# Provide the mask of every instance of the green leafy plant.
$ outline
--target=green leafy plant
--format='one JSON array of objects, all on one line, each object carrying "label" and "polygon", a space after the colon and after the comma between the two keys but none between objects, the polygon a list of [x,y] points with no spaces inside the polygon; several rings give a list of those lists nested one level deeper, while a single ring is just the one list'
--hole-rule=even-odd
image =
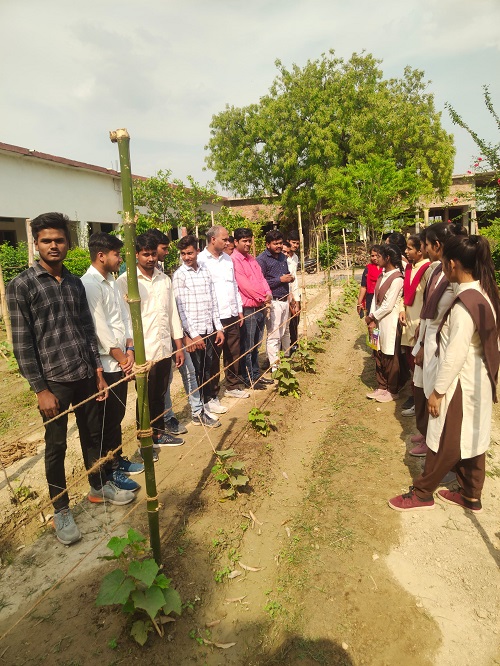
[{"label": "green leafy plant", "polygon": [[4,281],[6,284],[17,275],[28,267],[28,254],[27,243],[23,241],[20,241],[15,248],[7,242],[0,244],[0,264],[2,267]]},{"label": "green leafy plant", "polygon": [[266,438],[270,431],[276,427],[275,422],[269,418],[270,414],[269,410],[263,411],[257,407],[253,407],[249,412],[248,416],[248,420],[252,427],[260,434]]},{"label": "green leafy plant", "polygon": [[227,578],[231,572],[231,567],[227,566],[226,566],[221,569],[215,572],[214,578],[217,583],[220,583],[227,579]]},{"label": "green leafy plant", "polygon": [[163,574],[155,560],[149,557],[150,550],[147,546],[145,537],[131,527],[125,537],[112,537],[106,546],[114,553],[102,559],[118,561],[120,566],[109,573],[103,579],[96,601],[96,606],[121,605],[123,613],[140,616],[132,624],[130,634],[141,646],[145,644],[149,633],[155,629],[161,637],[164,633],[159,617],[160,611],[166,616],[172,612],[181,615],[181,600],[177,591],[170,587],[171,581]]},{"label": "green leafy plant", "polygon": [[294,370],[312,373],[316,373],[316,360],[312,352],[311,347],[306,339],[302,338],[298,343],[297,349],[291,358],[291,365]]},{"label": "green leafy plant", "polygon": [[277,381],[278,393],[283,396],[292,396],[298,399],[300,396],[300,392],[299,383],[296,377],[296,373],[292,368],[290,359],[285,358],[283,352],[280,352],[280,358],[279,365],[276,371],[274,372],[273,377]]},{"label": "green leafy plant", "polygon": [[246,486],[250,478],[242,474],[244,470],[244,463],[232,459],[237,455],[232,448],[222,451],[215,451],[217,461],[211,471],[223,490],[223,499],[235,499],[240,489]]},{"label": "green leafy plant", "polygon": [[19,372],[19,369],[17,361],[14,355],[13,348],[12,344],[5,340],[0,343],[0,356],[4,358],[7,363],[8,369],[11,372]]},{"label": "green leafy plant", "polygon": [[321,353],[325,352],[325,348],[322,343],[322,340],[317,337],[316,337],[309,339],[307,342],[307,347],[310,352],[317,353]]},{"label": "green leafy plant", "polygon": [[84,249],[80,247],[75,247],[70,249],[69,249],[64,263],[65,267],[72,273],[80,278],[87,270],[91,263],[89,251],[88,249]]}]

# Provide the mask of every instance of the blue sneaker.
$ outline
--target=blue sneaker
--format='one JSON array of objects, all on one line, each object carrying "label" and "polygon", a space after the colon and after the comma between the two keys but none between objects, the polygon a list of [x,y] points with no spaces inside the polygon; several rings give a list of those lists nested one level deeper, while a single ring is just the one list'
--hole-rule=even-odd
[{"label": "blue sneaker", "polygon": [[127,477],[124,473],[119,470],[114,470],[111,475],[108,476],[108,480],[113,482],[114,485],[121,490],[125,490],[135,492],[139,490],[141,486],[133,480]]},{"label": "blue sneaker", "polygon": [[[156,449],[153,448],[153,461],[154,463],[158,462],[159,456],[159,455]],[[139,452],[137,453],[141,456],[142,460],[143,458],[141,450],[141,447],[139,447],[137,451]]]},{"label": "blue sneaker", "polygon": [[144,467],[143,463],[136,463],[132,462],[125,456],[118,456],[118,469],[123,475],[130,476],[140,474],[144,472]]}]

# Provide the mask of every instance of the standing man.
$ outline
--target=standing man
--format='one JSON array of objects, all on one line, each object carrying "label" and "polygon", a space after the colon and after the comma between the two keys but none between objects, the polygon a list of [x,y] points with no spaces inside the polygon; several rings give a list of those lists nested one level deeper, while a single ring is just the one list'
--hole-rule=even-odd
[{"label": "standing man", "polygon": [[286,257],[283,253],[283,234],[276,229],[268,232],[265,237],[266,245],[266,250],[256,258],[262,270],[263,275],[268,284],[272,294],[271,312],[270,317],[267,321],[267,341],[266,346],[268,358],[272,371],[276,369],[282,341],[286,328],[286,324],[289,317],[289,285],[295,280],[289,271]]},{"label": "standing man", "polygon": [[282,342],[282,346],[286,356],[288,357],[297,350],[298,326],[297,321],[300,311],[300,290],[297,279],[297,265],[294,260],[295,255],[291,247],[291,242],[286,240],[283,243],[283,251],[286,257],[289,270],[294,279],[290,285],[289,318],[283,338]]},{"label": "standing man", "polygon": [[287,262],[290,268],[290,272],[294,277],[294,281],[291,286],[292,295],[295,302],[295,310],[296,316],[291,319],[289,324],[290,330],[290,335],[291,353],[297,349],[298,331],[298,326],[300,322],[301,302],[301,291],[298,282],[297,276],[299,261],[298,253],[300,246],[299,233],[296,231],[291,231],[288,239],[289,247],[289,251],[284,253],[287,254]]},{"label": "standing man", "polygon": [[[91,235],[89,242],[89,251],[92,264],[81,279],[83,284],[96,331],[100,358],[103,368],[104,379],[109,386],[114,384],[132,372],[135,359],[132,334],[128,327],[128,315],[126,305],[119,292],[112,273],[118,272],[121,262],[120,251],[124,243],[117,237],[103,232],[98,232]],[[122,443],[122,433],[121,424],[125,415],[128,389],[128,382],[123,381],[109,390],[107,400],[99,403],[104,452],[116,450]],[[123,456],[121,448],[115,453],[111,468],[106,470],[111,480],[120,488],[133,491],[139,490],[140,485],[127,476],[143,473],[145,466],[141,463],[133,463]]]},{"label": "standing man", "polygon": [[[14,353],[21,372],[37,396],[39,410],[44,421],[51,420],[70,407],[107,388],[103,374],[94,327],[82,283],[62,265],[69,247],[68,218],[60,213],[45,213],[31,220],[32,235],[41,259],[14,278],[8,285],[7,300],[12,323]],[[67,446],[67,428],[68,416],[64,415],[45,426],[45,472],[54,509],[54,523],[57,539],[67,546],[79,540],[81,535],[70,512],[64,465]],[[86,469],[90,469],[102,455],[101,427],[97,401],[105,400],[105,394],[78,407],[75,414]],[[89,474],[90,491],[88,497],[90,501],[100,503],[108,501],[114,504],[123,505],[133,501],[135,496],[132,492],[120,489],[99,470]]]},{"label": "standing man", "polygon": [[[138,236],[136,240],[137,275],[138,280],[146,359],[154,362],[148,373],[148,399],[153,432],[153,444],[155,448],[166,446],[171,447],[183,445],[184,439],[165,433],[163,426],[163,417],[165,398],[171,376],[172,338],[175,346],[175,361],[177,368],[184,363],[182,328],[175,302],[170,277],[157,269],[157,239],[146,233]],[[126,275],[118,277],[117,284],[124,299],[128,291]]]},{"label": "standing man", "polygon": [[196,373],[197,380],[205,411],[219,413],[224,413],[228,409],[214,401],[216,396],[213,392],[213,382],[211,382],[211,371],[217,347],[221,347],[224,342],[223,326],[220,320],[215,289],[209,270],[203,265],[198,265],[198,243],[196,237],[190,235],[180,238],[178,245],[183,263],[173,276],[173,285],[176,302],[184,331],[186,348],[190,353]]},{"label": "standing man", "polygon": [[216,346],[211,371],[213,379],[212,392],[216,397],[212,400],[220,405],[218,397],[220,385],[220,357],[223,352],[226,386],[224,397],[239,398],[249,398],[249,393],[239,388],[240,382],[238,374],[238,368],[240,352],[240,329],[243,323],[242,303],[234,273],[233,263],[230,257],[224,250],[229,244],[229,235],[227,230],[219,225],[214,225],[206,232],[207,246],[198,256],[198,264],[206,267],[209,271],[213,280],[220,319],[224,330],[224,342],[221,348]]},{"label": "standing man", "polygon": [[252,244],[253,232],[247,228],[239,228],[234,231],[235,249],[231,257],[233,262],[235,276],[243,307],[243,325],[241,329],[241,353],[245,354],[241,363],[243,379],[246,386],[252,386],[257,389],[265,388],[265,384],[273,384],[272,380],[261,376],[258,360],[259,348],[263,337],[265,325],[265,314],[268,306],[270,307],[272,296],[269,286],[263,275],[259,264],[250,252]]}]

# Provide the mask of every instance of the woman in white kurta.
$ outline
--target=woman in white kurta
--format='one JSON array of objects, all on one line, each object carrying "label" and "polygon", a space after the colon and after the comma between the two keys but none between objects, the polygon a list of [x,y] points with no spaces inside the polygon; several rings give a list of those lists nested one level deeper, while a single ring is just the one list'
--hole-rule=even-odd
[{"label": "woman in white kurta", "polygon": [[440,490],[436,496],[443,501],[477,512],[481,510],[481,493],[485,476],[485,454],[490,442],[492,400],[496,398],[496,381],[498,374],[499,358],[497,321],[499,321],[500,303],[493,265],[487,240],[479,236],[450,238],[445,244],[443,254],[443,268],[449,281],[458,285],[455,298],[438,329],[438,363],[434,387],[428,399],[429,418],[427,441],[429,448],[423,473],[415,479],[409,493],[390,499],[389,506],[399,511],[434,508],[433,494],[444,474],[454,469],[461,487],[460,491]]},{"label": "woman in white kurta", "polygon": [[399,302],[401,297],[403,285],[403,278],[401,272],[401,256],[398,248],[390,245],[385,245],[380,247],[379,264],[384,270],[377,283],[370,313],[365,319],[370,331],[378,327],[379,333],[376,355],[376,369],[378,388],[372,393],[366,395],[370,398],[382,402],[392,401],[398,392],[400,384],[400,372],[399,359],[401,332],[401,327],[399,323]]}]

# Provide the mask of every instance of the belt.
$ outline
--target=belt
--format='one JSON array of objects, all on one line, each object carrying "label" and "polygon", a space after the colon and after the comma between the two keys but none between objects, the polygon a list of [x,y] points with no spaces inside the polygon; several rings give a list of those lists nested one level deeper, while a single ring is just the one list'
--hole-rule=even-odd
[{"label": "belt", "polygon": [[273,295],[272,300],[275,301],[280,301],[285,302],[287,296],[279,297],[274,297]]}]

